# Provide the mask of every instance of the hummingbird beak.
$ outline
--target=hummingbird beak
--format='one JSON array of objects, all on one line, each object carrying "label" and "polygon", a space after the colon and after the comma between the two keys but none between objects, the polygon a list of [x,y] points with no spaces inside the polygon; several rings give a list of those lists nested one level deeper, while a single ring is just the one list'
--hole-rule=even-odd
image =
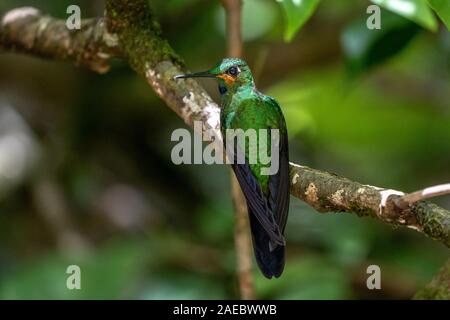
[{"label": "hummingbird beak", "polygon": [[203,71],[205,72],[201,72],[189,74],[176,75],[174,78],[174,80],[178,79],[191,78],[215,78],[216,76],[212,74],[208,71]]}]

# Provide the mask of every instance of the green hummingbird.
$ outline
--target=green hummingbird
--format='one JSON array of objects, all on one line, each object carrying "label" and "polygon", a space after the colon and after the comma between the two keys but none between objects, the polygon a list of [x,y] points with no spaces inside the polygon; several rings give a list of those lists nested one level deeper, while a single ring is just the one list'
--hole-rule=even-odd
[{"label": "green hummingbird", "polygon": [[[266,165],[259,160],[255,161],[250,161],[252,155],[259,153],[251,144],[247,147],[241,143],[233,143],[232,154],[234,158],[231,165],[246,199],[252,236],[252,241],[257,264],[266,278],[279,277],[283,272],[285,261],[285,245],[284,232],[288,216],[290,192],[289,173],[288,138],[285,120],[280,107],[274,98],[264,95],[256,89],[251,70],[245,61],[237,58],[226,58],[213,68],[204,72],[176,76],[175,79],[204,77],[217,79],[221,98],[221,110],[220,114],[222,135],[226,152],[231,154],[227,147],[230,143],[226,137],[228,129],[254,130],[257,134],[258,144],[262,140],[266,142],[268,151],[273,158],[273,140],[271,135],[272,129],[277,129],[279,139],[276,143],[278,156],[278,170],[272,174],[262,174],[262,170]],[[244,161],[236,161],[236,155],[243,155]],[[270,133],[263,136],[259,133],[261,129]]]}]

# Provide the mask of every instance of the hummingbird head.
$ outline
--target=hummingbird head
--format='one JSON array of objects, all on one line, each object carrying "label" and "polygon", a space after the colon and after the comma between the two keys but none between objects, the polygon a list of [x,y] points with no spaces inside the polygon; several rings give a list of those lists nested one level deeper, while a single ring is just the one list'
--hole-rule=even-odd
[{"label": "hummingbird head", "polygon": [[207,71],[190,74],[180,75],[175,76],[173,79],[202,77],[209,78],[216,78],[219,82],[219,90],[221,94],[225,94],[227,92],[234,92],[242,86],[254,86],[253,76],[250,69],[244,60],[236,58],[224,58],[221,62],[211,69]]}]

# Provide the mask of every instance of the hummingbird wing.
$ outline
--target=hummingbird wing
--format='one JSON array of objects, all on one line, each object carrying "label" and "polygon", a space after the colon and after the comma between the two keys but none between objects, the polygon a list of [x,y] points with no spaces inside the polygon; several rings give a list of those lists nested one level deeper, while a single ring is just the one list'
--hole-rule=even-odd
[{"label": "hummingbird wing", "polygon": [[277,221],[276,216],[272,210],[272,207],[275,199],[267,199],[263,193],[259,184],[255,177],[254,177],[249,165],[247,163],[243,164],[232,164],[232,167],[235,173],[237,179],[245,196],[250,213],[253,214],[270,238],[270,242],[274,245],[285,245],[285,241]]},{"label": "hummingbird wing", "polygon": [[269,188],[269,201],[273,209],[275,209],[275,213],[276,221],[283,235],[286,226],[289,208],[290,193],[289,166],[289,157],[288,138],[286,125],[284,117],[278,104],[274,99],[266,95],[264,99],[274,107],[280,115],[279,119],[280,123],[279,125],[280,129],[279,156],[279,169],[277,174],[270,176],[268,184]]},{"label": "hummingbird wing", "polygon": [[[261,95],[257,100],[251,99],[244,108],[248,108],[250,104],[259,108],[268,108],[264,122],[265,130],[267,128],[270,136],[270,128],[280,129],[280,134],[279,149],[279,168],[276,174],[268,176],[267,182],[261,185],[261,177],[257,176],[245,156],[245,164],[238,164],[237,160],[238,154],[242,153],[236,140],[234,142],[234,160],[232,166],[242,190],[246,198],[249,210],[255,217],[270,238],[270,245],[272,249],[279,245],[285,246],[283,234],[286,224],[289,206],[289,171],[288,148],[287,132],[284,118],[280,108],[276,101],[270,97]],[[245,124],[239,123],[234,126],[241,128],[245,128]],[[271,140],[269,136],[269,143]]]}]

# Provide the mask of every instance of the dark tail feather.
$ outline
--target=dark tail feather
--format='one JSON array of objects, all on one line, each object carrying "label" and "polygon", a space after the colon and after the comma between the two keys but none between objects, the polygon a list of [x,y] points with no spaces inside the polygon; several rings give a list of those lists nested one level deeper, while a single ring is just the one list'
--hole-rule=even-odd
[{"label": "dark tail feather", "polygon": [[281,275],[284,269],[285,261],[285,247],[280,245],[276,246],[276,248],[272,251],[270,251],[269,246],[270,238],[267,233],[260,224],[256,217],[249,210],[249,217],[252,235],[252,239],[254,251],[257,263],[264,276],[270,279],[273,275],[277,278]]}]

